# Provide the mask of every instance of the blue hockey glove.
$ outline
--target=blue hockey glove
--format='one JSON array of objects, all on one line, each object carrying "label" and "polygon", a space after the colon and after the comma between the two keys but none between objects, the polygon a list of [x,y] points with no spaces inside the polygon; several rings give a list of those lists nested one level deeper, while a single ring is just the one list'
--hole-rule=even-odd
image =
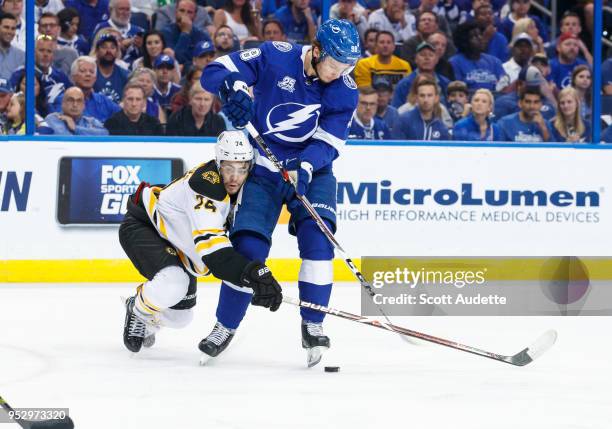
[{"label": "blue hockey glove", "polygon": [[235,127],[240,129],[245,127],[248,122],[253,118],[253,101],[248,92],[248,88],[245,82],[241,80],[240,74],[232,71],[224,80],[219,91],[221,99],[224,104],[222,110],[233,125]]},{"label": "blue hockey glove", "polygon": [[[294,210],[300,203],[298,199],[295,197],[296,193],[301,196],[305,195],[308,189],[312,176],[313,167],[309,162],[301,161],[297,169],[288,171],[296,185],[295,187],[290,183],[282,179],[281,180],[278,191],[283,197],[290,211]],[[287,168],[296,167],[299,161],[293,163],[287,164]]]},{"label": "blue hockey glove", "polygon": [[302,161],[298,170],[297,171],[296,189],[296,193],[301,196],[305,195],[308,189],[308,187],[312,179],[313,167],[309,162]]}]

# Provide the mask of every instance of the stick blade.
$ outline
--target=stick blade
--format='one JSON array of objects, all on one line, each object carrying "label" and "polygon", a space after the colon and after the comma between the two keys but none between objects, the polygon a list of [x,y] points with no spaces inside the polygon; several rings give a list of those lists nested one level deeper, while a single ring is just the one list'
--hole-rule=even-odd
[{"label": "stick blade", "polygon": [[32,422],[29,428],[32,429],[74,429],[74,423],[70,417],[66,417],[62,419]]},{"label": "stick blade", "polygon": [[531,345],[520,352],[512,356],[509,363],[518,366],[524,366],[534,361],[551,348],[555,343],[557,339],[557,332],[554,330],[549,330],[542,335]]}]

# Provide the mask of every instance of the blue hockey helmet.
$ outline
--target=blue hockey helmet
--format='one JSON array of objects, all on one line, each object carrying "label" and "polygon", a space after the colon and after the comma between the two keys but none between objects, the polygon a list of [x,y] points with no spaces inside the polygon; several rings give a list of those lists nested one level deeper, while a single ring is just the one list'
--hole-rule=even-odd
[{"label": "blue hockey helmet", "polygon": [[361,53],[360,42],[360,38],[356,28],[353,24],[345,20],[335,19],[329,19],[322,24],[317,31],[316,38],[321,47],[320,61],[328,55],[340,63],[354,65],[359,60]]}]

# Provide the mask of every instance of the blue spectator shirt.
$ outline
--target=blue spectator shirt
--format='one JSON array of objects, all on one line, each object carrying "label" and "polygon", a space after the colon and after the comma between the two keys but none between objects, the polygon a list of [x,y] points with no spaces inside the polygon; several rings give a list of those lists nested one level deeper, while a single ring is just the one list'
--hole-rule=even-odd
[{"label": "blue spectator shirt", "polygon": [[[305,18],[301,23],[296,22],[292,13],[290,4],[276,10],[275,17],[282,24],[288,41],[292,43],[300,43],[308,39],[308,26]],[[317,22],[317,18],[313,10],[313,18],[315,22]]]},{"label": "blue spectator shirt", "polygon": [[449,140],[449,134],[446,127],[439,118],[434,118],[427,122],[422,119],[420,112],[417,107],[407,112],[400,114],[396,122],[394,123],[391,135],[393,139],[400,140],[424,141],[439,140]]},{"label": "blue spectator shirt", "polygon": [[[76,126],[74,132],[69,129],[64,121],[59,118],[60,113],[55,112],[48,115],[45,119],[44,124],[38,132],[42,134],[67,135],[100,136],[104,136],[109,134],[103,124],[95,118],[83,115],[76,123]],[[41,129],[46,127],[50,130]]]},{"label": "blue spectator shirt", "polygon": [[469,59],[464,55],[460,53],[451,57],[449,61],[453,69],[456,80],[464,81],[471,92],[481,88],[489,89],[490,91],[495,92],[497,83],[506,74],[503,68],[502,63],[499,59],[488,54],[481,54],[479,60],[475,61]]},{"label": "blue spectator shirt", "polygon": [[115,64],[111,76],[107,78],[103,76],[98,66],[96,81],[94,85],[94,91],[106,96],[114,102],[116,103],[120,103],[122,96],[123,89],[128,80],[128,71]]},{"label": "blue spectator shirt", "polygon": [[[83,113],[84,116],[92,117],[103,123],[115,113],[121,110],[118,104],[112,101],[107,97],[101,94],[95,92],[91,92],[89,97],[85,97],[85,107]],[[61,108],[63,97],[63,93],[50,108],[53,112],[61,112]]]},{"label": "blue spectator shirt", "polygon": [[157,87],[154,89],[153,98],[163,109],[168,109],[170,106],[172,97],[181,90],[181,86],[178,85],[172,82],[170,82],[168,86],[168,90],[163,94]]},{"label": "blue spectator shirt", "polygon": [[603,133],[601,137],[602,142],[607,143],[612,143],[612,126],[608,126]]},{"label": "blue spectator shirt", "polygon": [[75,35],[72,40],[68,40],[58,36],[57,45],[64,47],[69,47],[75,49],[80,56],[85,55],[89,55],[90,50],[90,46],[89,44],[82,35]]},{"label": "blue spectator shirt", "polygon": [[579,65],[588,64],[583,59],[577,58],[575,62],[571,64],[561,64],[557,58],[553,58],[550,62],[551,73],[548,79],[556,83],[557,88],[561,89],[571,85],[571,75],[574,68]]},{"label": "blue spectator shirt", "polygon": [[486,53],[499,59],[503,63],[510,59],[510,52],[508,39],[500,32],[496,32],[493,36],[488,45]]},{"label": "blue spectator shirt", "polygon": [[96,25],[101,21],[109,19],[109,0],[98,0],[95,6],[90,5],[86,0],[65,0],[65,8],[72,7],[74,8],[79,12],[80,22],[78,33],[83,36],[87,40],[93,40],[94,33],[93,32]]},{"label": "blue spectator shirt", "polygon": [[382,116],[377,115],[377,117],[381,119],[387,126],[390,131],[392,130],[393,125],[399,116],[398,109],[390,105],[388,105],[384,115]]},{"label": "blue spectator shirt", "polygon": [[155,101],[154,97],[147,97],[146,110],[146,114],[150,116],[155,118],[159,118],[159,113],[160,107],[159,102]]},{"label": "blue spectator shirt", "polygon": [[383,121],[377,117],[372,118],[369,125],[365,126],[358,118],[355,113],[349,129],[348,138],[351,139],[378,140],[387,140],[391,137],[389,129]]},{"label": "blue spectator shirt", "polygon": [[501,141],[501,133],[498,125],[487,118],[488,127],[485,136],[481,136],[480,126],[476,121],[472,113],[471,114],[455,123],[453,131],[453,140],[470,141]]},{"label": "blue spectator shirt", "polygon": [[[537,124],[532,122],[529,123],[521,121],[520,116],[520,112],[508,115],[499,120],[498,124],[501,131],[501,139],[499,140],[513,142],[536,143],[545,141]],[[549,122],[545,122],[551,136],[552,136],[552,131]]]},{"label": "blue spectator shirt", "polygon": [[[556,142],[566,142],[573,143],[568,140],[561,135],[554,125],[555,117],[549,121],[550,128],[552,132],[551,137],[551,141]],[[590,125],[588,122],[584,122],[585,130],[582,134],[580,139],[577,143],[590,143],[592,140]]]},{"label": "blue spectator shirt", "polygon": [[[64,91],[72,86],[73,86],[71,80],[60,70],[49,67],[47,74],[43,74],[37,66],[35,72],[42,82],[43,89],[46,95],[48,105],[54,104],[59,96],[63,95]],[[10,80],[10,84],[13,88],[17,88],[18,84],[25,72],[25,68],[22,66],[17,69],[11,76]]]},{"label": "blue spectator shirt", "polygon": [[8,81],[15,70],[25,64],[25,52],[22,50],[11,45],[5,49],[0,48],[0,79],[4,79]]},{"label": "blue spectator shirt", "polygon": [[191,62],[195,46],[202,41],[212,42],[208,34],[199,29],[194,26],[189,34],[181,32],[180,28],[176,24],[172,23],[167,25],[162,31],[166,43],[166,47],[170,48],[174,50],[176,59],[179,63],[184,64]]},{"label": "blue spectator shirt", "polygon": [[612,58],[609,58],[603,62],[601,67],[602,79],[602,88],[607,85],[612,85]]},{"label": "blue spectator shirt", "polygon": [[[512,34],[515,23],[510,19],[510,14],[504,19],[503,19],[498,27],[498,31],[500,31],[508,40],[512,40]],[[539,35],[542,39],[544,43],[549,42],[549,32],[547,26],[542,22],[538,16],[533,15],[529,14],[528,17],[532,19],[538,29]]]},{"label": "blue spectator shirt", "polygon": [[[407,102],[407,97],[414,80],[418,74],[418,68],[409,75],[401,80],[396,84],[391,102],[391,106],[398,108]],[[450,82],[448,78],[436,72],[435,71],[434,76],[442,92],[440,95],[442,103],[444,101],[447,87]]]}]

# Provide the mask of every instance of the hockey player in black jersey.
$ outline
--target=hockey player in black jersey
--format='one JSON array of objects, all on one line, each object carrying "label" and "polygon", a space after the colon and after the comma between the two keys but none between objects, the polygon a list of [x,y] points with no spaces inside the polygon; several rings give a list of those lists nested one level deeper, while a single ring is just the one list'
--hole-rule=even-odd
[{"label": "hockey player in black jersey", "polygon": [[[281,287],[264,264],[258,261],[250,261],[234,250],[227,235],[227,222],[234,208],[237,198],[253,164],[253,149],[243,133],[238,131],[228,131],[220,134],[215,149],[215,159],[195,167],[180,178],[165,186],[151,186],[143,182],[129,200],[127,212],[119,230],[120,243],[134,265],[148,281],[137,287],[136,295],[126,300],[126,313],[123,338],[126,348],[136,354],[141,348],[153,345],[155,332],[161,327],[183,328],[192,320],[192,309],[196,302],[196,277],[212,274],[216,277],[253,290],[252,304],[276,311],[282,302]],[[222,326],[215,326],[211,335],[200,343],[200,349],[210,356],[219,354],[230,342],[234,333]]]}]

